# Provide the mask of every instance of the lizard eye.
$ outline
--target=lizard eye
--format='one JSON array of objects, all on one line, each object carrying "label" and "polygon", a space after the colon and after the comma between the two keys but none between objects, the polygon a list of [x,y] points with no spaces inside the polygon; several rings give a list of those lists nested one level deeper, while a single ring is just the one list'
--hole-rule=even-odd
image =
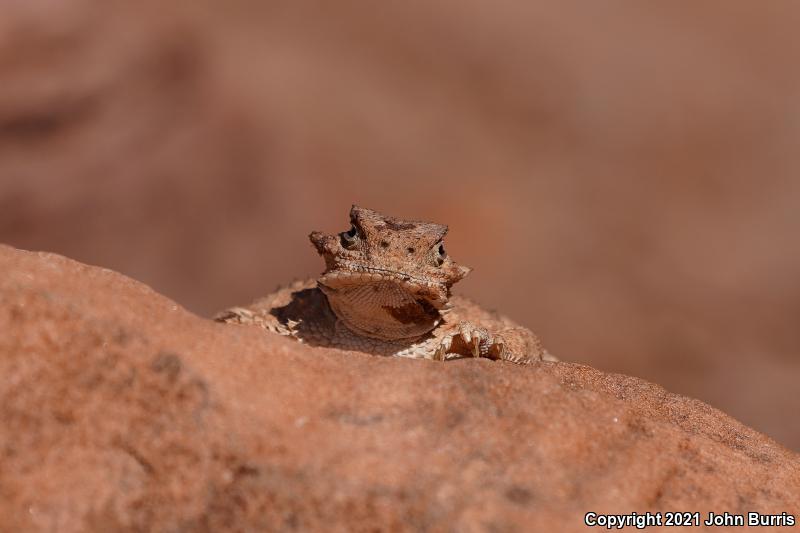
[{"label": "lizard eye", "polygon": [[442,243],[440,243],[437,248],[435,254],[435,261],[437,266],[441,266],[447,256],[444,247]]},{"label": "lizard eye", "polygon": [[358,239],[357,229],[352,224],[350,230],[341,234],[342,245],[346,248],[350,249],[354,247]]}]

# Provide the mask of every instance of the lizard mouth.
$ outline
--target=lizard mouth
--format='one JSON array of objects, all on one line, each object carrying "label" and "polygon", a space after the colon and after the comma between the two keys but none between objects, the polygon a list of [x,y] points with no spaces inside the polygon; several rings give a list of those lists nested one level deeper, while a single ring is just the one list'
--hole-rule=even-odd
[{"label": "lizard mouth", "polygon": [[359,265],[348,265],[346,269],[339,269],[328,271],[318,279],[318,283],[333,290],[352,288],[358,286],[372,285],[377,290],[388,285],[394,285],[399,289],[410,294],[413,298],[425,301],[437,309],[445,309],[449,296],[449,290],[445,284],[433,281],[422,280],[405,273],[384,269]]}]

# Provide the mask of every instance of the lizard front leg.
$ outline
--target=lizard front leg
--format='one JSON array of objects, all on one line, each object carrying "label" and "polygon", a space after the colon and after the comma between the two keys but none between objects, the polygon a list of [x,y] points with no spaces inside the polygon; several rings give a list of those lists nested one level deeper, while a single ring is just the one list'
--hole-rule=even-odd
[{"label": "lizard front leg", "polygon": [[496,360],[505,360],[521,364],[525,364],[543,359],[554,360],[542,347],[538,337],[524,327],[505,327],[494,333],[468,322],[461,321],[452,332],[442,338],[434,354],[434,359],[445,360],[467,357],[484,357]]}]

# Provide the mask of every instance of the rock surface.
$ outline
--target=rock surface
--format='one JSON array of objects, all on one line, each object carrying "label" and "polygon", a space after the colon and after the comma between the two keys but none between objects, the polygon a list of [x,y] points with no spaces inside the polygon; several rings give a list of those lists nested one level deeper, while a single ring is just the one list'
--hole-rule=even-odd
[{"label": "rock surface", "polygon": [[0,509],[1,531],[240,531],[283,530],[580,531],[584,513],[677,510],[780,513],[800,511],[800,457],[704,403],[672,394],[646,381],[567,363],[543,363],[527,367],[481,360],[446,363],[382,358],[308,347],[246,327],[220,325],[194,315],[144,285],[109,270],[87,266],[53,254],[27,252],[0,245]]}]

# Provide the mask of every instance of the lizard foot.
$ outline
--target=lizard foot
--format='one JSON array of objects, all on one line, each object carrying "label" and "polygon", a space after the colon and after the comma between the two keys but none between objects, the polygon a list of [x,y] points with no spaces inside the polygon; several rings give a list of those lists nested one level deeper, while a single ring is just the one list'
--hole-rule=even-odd
[{"label": "lizard foot", "polygon": [[528,330],[523,328],[507,328],[496,334],[492,334],[485,329],[474,325],[468,322],[460,322],[457,327],[455,332],[443,338],[434,355],[435,360],[448,360],[469,357],[483,357],[495,360],[504,360],[520,364],[525,364],[543,359],[550,360],[558,360],[548,354],[541,346],[539,339]]},{"label": "lizard foot", "polygon": [[218,322],[235,323],[249,324],[255,322],[255,314],[247,309],[240,307],[234,307],[226,310],[215,315],[213,319]]}]

